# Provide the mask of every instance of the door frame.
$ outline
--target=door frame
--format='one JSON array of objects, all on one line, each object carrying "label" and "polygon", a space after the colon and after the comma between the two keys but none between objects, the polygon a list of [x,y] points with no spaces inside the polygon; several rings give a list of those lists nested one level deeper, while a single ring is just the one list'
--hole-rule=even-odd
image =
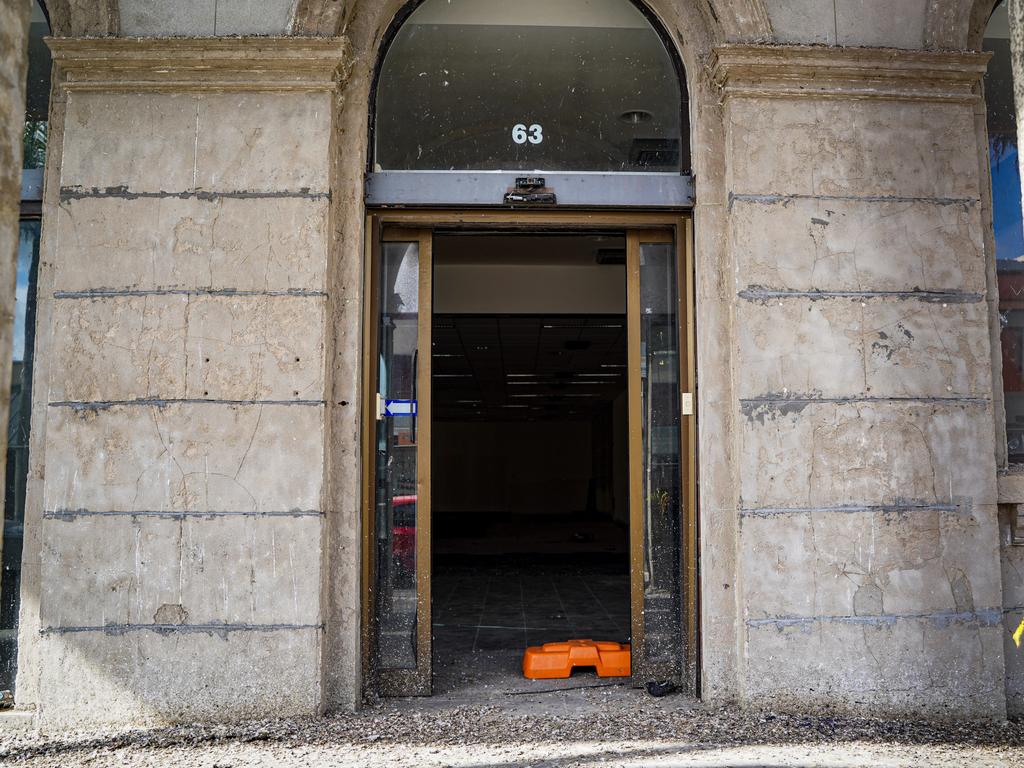
[{"label": "door frame", "polygon": [[[635,294],[640,273],[630,269],[632,251],[629,230],[672,232],[675,242],[679,329],[680,400],[687,394],[692,398],[689,410],[681,405],[680,442],[686,458],[681,464],[682,507],[680,514],[684,648],[683,688],[694,696],[700,695],[699,556],[699,511],[697,507],[697,381],[696,377],[692,211],[637,211],[526,209],[367,209],[365,218],[361,422],[361,560],[360,653],[364,694],[376,694],[374,585],[375,476],[373,470],[376,438],[378,361],[369,353],[376,350],[379,256],[385,228],[407,230],[409,240],[418,239],[422,244],[425,230],[511,231],[564,230],[575,231],[621,229],[627,234],[627,301]],[[642,608],[642,559],[635,556],[637,546],[643,544],[635,532],[642,524],[637,496],[643,497],[638,474],[633,410],[640,397],[633,383],[637,372],[629,371],[630,465],[629,473],[631,614],[634,634],[638,625],[638,594]],[[429,521],[425,537],[416,540],[418,585],[417,600],[429,600],[429,579],[420,579],[421,567],[430,573]],[[419,276],[428,271],[426,286],[432,290],[431,235],[426,238],[429,257]],[[418,320],[429,341],[432,311]],[[429,650],[432,626],[418,627],[419,638],[426,636]],[[429,364],[419,390],[429,394]],[[420,414],[430,418],[429,401]],[[627,305],[627,314],[636,308]],[[430,478],[424,478],[428,490]]]}]

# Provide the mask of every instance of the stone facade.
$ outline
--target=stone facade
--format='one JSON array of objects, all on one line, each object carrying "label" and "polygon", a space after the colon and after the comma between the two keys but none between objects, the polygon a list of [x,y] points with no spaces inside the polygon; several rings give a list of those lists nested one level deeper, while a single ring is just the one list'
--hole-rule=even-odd
[{"label": "stone facade", "polygon": [[[245,43],[53,43],[59,82],[45,210],[51,256],[40,271],[40,373],[37,377],[35,491],[25,563],[38,563],[36,586],[24,589],[19,699],[38,695],[40,715],[54,725],[97,719],[96,692],[102,690],[105,720],[152,719],[169,712],[200,718],[263,712],[270,690],[283,711],[313,711],[321,704],[321,540],[323,521],[326,272],[329,236],[331,116],[343,41],[294,39]],[[212,64],[216,76],[194,77]],[[130,75],[109,62],[131,63]]]},{"label": "stone facade", "polygon": [[[119,4],[64,4],[58,20],[40,278],[30,482],[23,578],[18,698],[41,726],[305,713],[356,705],[360,699],[359,419],[365,212],[362,199],[370,89],[382,38],[402,1],[265,3],[260,14],[173,14],[158,3],[122,0]],[[676,45],[687,71],[692,123],[697,340],[702,694],[707,700],[951,717],[1002,717],[1024,707],[1024,672],[1011,636],[1024,594],[1007,514],[1024,493],[1001,469],[1000,401],[982,77],[987,57],[975,52],[980,3],[907,0],[894,24],[888,2],[763,0],[660,0],[648,4]],[[234,33],[282,37],[223,38]]]}]

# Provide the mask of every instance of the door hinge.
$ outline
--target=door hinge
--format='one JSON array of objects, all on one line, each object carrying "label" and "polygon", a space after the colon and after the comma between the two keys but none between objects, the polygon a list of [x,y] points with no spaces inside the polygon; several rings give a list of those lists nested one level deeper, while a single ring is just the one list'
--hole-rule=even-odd
[{"label": "door hinge", "polygon": [[694,397],[693,393],[682,393],[682,415],[687,416],[694,415]]}]

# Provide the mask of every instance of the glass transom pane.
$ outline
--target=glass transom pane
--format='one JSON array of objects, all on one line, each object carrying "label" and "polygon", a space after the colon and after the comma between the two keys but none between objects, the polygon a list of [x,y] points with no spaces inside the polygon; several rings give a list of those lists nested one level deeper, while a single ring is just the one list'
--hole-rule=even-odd
[{"label": "glass transom pane", "polygon": [[378,83],[375,170],[447,170],[679,172],[689,166],[687,139],[682,134],[684,104],[677,70],[659,34],[630,0],[518,0],[426,0],[401,27],[386,56]]}]

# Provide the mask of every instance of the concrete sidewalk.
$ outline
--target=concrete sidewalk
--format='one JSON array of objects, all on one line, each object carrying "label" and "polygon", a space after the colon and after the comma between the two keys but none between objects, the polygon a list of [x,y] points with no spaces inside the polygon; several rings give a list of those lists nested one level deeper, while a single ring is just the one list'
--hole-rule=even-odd
[{"label": "concrete sidewalk", "polygon": [[467,768],[630,766],[737,766],[767,768],[786,766],[1018,766],[1024,759],[1024,725],[1017,723],[940,723],[751,712],[705,706],[679,696],[657,700],[627,688],[591,688],[447,703],[393,700],[356,713],[302,720],[263,720],[230,725],[197,725],[148,730],[54,735],[0,735],[0,763],[30,766],[232,766],[417,766]]}]

